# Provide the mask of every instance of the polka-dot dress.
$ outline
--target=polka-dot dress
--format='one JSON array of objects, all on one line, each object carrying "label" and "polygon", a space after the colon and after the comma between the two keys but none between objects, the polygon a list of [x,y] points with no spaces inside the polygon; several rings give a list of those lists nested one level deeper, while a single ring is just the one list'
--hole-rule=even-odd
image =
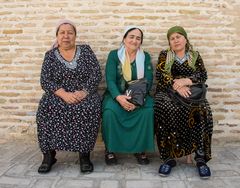
[{"label": "polka-dot dress", "polygon": [[[45,92],[40,100],[36,118],[37,124],[38,138],[41,151],[44,153],[49,150],[56,150],[77,151],[83,153],[93,150],[96,140],[100,123],[101,102],[99,94],[97,92],[97,88],[102,77],[99,64],[91,48],[87,45],[78,45],[76,51],[75,56],[71,62],[66,61],[61,55],[57,47],[46,53],[42,67],[41,76],[41,86]],[[60,88],[66,89],[64,91],[72,92],[84,89],[89,93],[85,99],[76,104],[68,104],[53,93]]]},{"label": "polka-dot dress", "polygon": [[166,73],[164,69],[166,61],[167,51],[164,50],[160,53],[156,70],[157,87],[156,88],[154,111],[155,131],[160,157],[164,161],[173,158],[179,158],[197,151],[202,155],[206,162],[211,159],[211,141],[213,126],[212,113],[207,99],[204,106],[191,108],[179,104],[172,101],[167,92],[167,88],[172,86],[172,80],[176,78],[182,78],[191,77],[192,81],[196,83],[199,82],[205,82],[207,78],[207,73],[200,55],[199,55],[195,65],[197,70],[194,70],[189,66],[186,60],[182,65],[177,61],[174,62],[171,69],[171,75]]}]

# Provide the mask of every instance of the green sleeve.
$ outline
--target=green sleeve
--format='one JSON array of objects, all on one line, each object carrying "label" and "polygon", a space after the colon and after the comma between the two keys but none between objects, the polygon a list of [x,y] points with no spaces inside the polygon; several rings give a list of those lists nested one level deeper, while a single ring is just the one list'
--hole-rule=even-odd
[{"label": "green sleeve", "polygon": [[146,76],[143,76],[147,79],[148,83],[148,91],[150,91],[152,87],[153,81],[153,67],[151,62],[151,58],[149,54],[150,53],[144,52],[145,54],[145,64],[144,75]]},{"label": "green sleeve", "polygon": [[106,65],[105,72],[107,88],[109,92],[113,99],[117,97],[118,95],[122,95],[121,94],[118,88],[117,83],[117,73],[118,63],[118,59],[116,51],[111,51],[108,56]]}]

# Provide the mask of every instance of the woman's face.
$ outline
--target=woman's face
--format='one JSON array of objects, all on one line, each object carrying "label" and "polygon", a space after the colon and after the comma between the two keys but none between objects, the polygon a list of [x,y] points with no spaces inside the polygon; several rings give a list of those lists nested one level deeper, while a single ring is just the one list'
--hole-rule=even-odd
[{"label": "woman's face", "polygon": [[142,37],[141,32],[137,29],[133,29],[135,30],[130,31],[124,39],[123,41],[127,50],[133,51],[137,51],[140,46],[142,41]]},{"label": "woman's face", "polygon": [[179,52],[184,50],[185,51],[187,41],[185,37],[182,35],[178,33],[173,33],[169,38],[169,42],[171,49],[175,52]]},{"label": "woman's face", "polygon": [[75,46],[76,34],[74,29],[72,25],[70,24],[62,24],[59,28],[58,32],[57,33],[57,41],[60,48],[66,49],[70,49],[74,47]]}]

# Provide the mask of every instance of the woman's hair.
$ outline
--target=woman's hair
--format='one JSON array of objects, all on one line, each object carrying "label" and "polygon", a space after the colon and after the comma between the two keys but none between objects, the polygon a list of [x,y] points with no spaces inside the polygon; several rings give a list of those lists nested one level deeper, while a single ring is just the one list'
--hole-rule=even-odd
[{"label": "woman's hair", "polygon": [[123,39],[125,39],[130,31],[137,29],[140,31],[141,35],[141,45],[143,41],[143,34],[142,30],[136,27],[130,29],[126,32],[125,33],[123,37]]},{"label": "woman's hair", "polygon": [[58,32],[60,28],[63,24],[67,24],[71,25],[74,31],[75,35],[77,35],[76,31],[76,27],[70,23],[63,23],[57,27],[56,32],[56,37],[58,34]]}]

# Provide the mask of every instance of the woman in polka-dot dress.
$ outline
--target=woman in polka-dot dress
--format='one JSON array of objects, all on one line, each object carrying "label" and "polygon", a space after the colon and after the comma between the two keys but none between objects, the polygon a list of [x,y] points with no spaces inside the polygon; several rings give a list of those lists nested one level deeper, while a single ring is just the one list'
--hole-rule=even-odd
[{"label": "woman in polka-dot dress", "polygon": [[38,134],[39,145],[44,157],[41,165],[38,170],[39,173],[45,173],[51,170],[51,166],[56,162],[56,150],[62,150],[75,152],[79,152],[80,156],[80,168],[82,172],[93,172],[93,165],[90,160],[90,151],[93,150],[96,140],[100,123],[101,102],[99,94],[97,92],[97,88],[101,79],[100,67],[95,55],[89,45],[75,45],[76,35],[76,27],[70,20],[64,20],[59,23],[56,32],[57,39],[53,48],[46,53],[42,67],[41,76],[41,86],[45,92],[40,101],[36,117]]},{"label": "woman in polka-dot dress", "polygon": [[195,153],[195,159],[198,171],[201,178],[208,178],[211,174],[210,168],[206,164],[211,158],[211,140],[213,128],[212,113],[208,101],[205,101],[205,105],[201,107],[187,107],[178,103],[176,103],[168,96],[168,88],[172,88],[183,97],[187,97],[191,94],[188,86],[197,83],[202,83],[206,81],[207,77],[207,73],[203,63],[203,61],[199,53],[193,50],[187,37],[187,34],[183,28],[179,26],[176,26],[169,29],[167,35],[170,47],[170,49],[161,51],[156,69],[156,73],[157,85],[156,89],[154,110],[155,114],[155,130],[159,152],[163,163],[159,169],[159,174],[162,176],[166,176],[170,174],[171,170],[176,164],[175,158],[179,158],[185,156]]}]

